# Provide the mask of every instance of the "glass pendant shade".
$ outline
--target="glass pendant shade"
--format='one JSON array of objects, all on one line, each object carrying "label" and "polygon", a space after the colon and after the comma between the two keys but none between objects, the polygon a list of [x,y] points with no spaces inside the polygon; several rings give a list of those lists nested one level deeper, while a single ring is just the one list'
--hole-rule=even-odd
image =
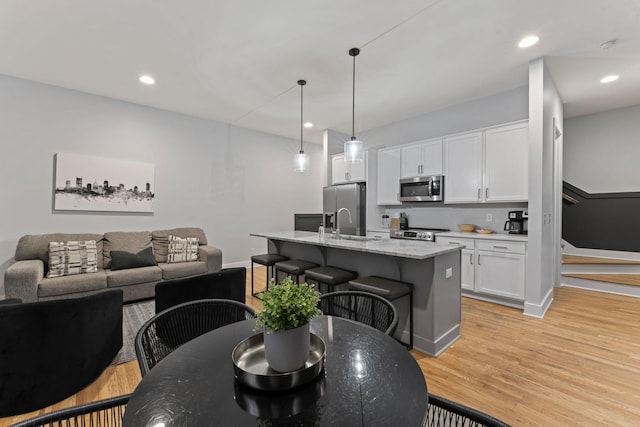
[{"label": "glass pendant shade", "polygon": [[363,142],[355,139],[353,136],[351,140],[345,141],[344,146],[344,159],[346,163],[356,163],[364,161],[364,157]]},{"label": "glass pendant shade", "polygon": [[359,163],[364,161],[364,153],[363,142],[356,139],[355,132],[355,59],[360,51],[358,48],[353,48],[349,50],[349,55],[353,57],[353,80],[352,103],[352,135],[350,140],[344,142],[344,161],[348,164]]},{"label": "glass pendant shade", "polygon": [[301,151],[294,156],[294,171],[297,172],[304,172],[308,171],[309,167],[309,156],[302,151]]},{"label": "glass pendant shade", "polygon": [[303,113],[303,86],[307,84],[305,80],[298,80],[297,82],[300,87],[301,100],[300,105],[300,152],[294,155],[294,172],[307,172],[309,168],[309,156],[304,153],[303,146],[303,130],[304,126]]}]

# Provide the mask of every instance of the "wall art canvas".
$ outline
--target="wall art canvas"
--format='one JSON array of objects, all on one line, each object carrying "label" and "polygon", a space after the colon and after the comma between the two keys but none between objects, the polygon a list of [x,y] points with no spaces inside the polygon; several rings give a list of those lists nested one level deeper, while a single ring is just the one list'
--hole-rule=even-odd
[{"label": "wall art canvas", "polygon": [[61,210],[136,212],[153,212],[155,168],[153,164],[124,160],[65,153],[56,153],[56,160],[54,210]]}]

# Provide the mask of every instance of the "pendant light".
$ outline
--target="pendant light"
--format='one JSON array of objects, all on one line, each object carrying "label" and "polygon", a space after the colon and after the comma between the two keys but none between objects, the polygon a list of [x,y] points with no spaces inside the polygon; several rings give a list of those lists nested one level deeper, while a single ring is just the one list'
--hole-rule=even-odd
[{"label": "pendant light", "polygon": [[299,172],[304,172],[308,171],[309,165],[309,156],[304,153],[303,146],[303,130],[304,126],[303,115],[303,86],[307,84],[305,80],[298,80],[296,84],[300,85],[301,91],[301,108],[300,135],[300,151],[294,157],[294,171]]},{"label": "pendant light", "polygon": [[357,48],[353,48],[349,50],[349,55],[353,57],[353,81],[352,104],[352,135],[350,140],[344,142],[344,158],[346,163],[355,163],[364,161],[364,157],[363,142],[356,139],[355,132],[355,58],[361,51]]}]

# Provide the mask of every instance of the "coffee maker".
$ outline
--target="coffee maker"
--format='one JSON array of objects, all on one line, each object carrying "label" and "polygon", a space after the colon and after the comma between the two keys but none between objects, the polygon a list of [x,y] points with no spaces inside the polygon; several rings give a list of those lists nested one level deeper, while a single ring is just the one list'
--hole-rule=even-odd
[{"label": "coffee maker", "polygon": [[509,234],[528,234],[528,210],[519,210],[517,211],[509,211],[508,216],[509,220],[505,222],[504,230],[509,232]]}]

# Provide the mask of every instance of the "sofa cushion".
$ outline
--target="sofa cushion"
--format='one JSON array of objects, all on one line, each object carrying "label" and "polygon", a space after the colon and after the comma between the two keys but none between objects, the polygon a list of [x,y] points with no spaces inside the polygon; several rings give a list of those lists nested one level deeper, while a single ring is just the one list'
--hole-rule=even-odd
[{"label": "sofa cushion", "polygon": [[106,289],[107,285],[106,275],[104,270],[99,270],[96,273],[57,277],[53,278],[43,278],[40,282],[38,288],[38,297],[46,297],[61,296],[69,294],[78,293],[102,289]]},{"label": "sofa cushion", "polygon": [[149,282],[157,282],[162,280],[162,270],[156,266],[150,266],[146,267],[142,267],[133,269],[118,270],[114,271],[110,270],[106,270],[107,282],[107,287],[110,288],[136,285]]},{"label": "sofa cushion", "polygon": [[147,247],[136,254],[125,251],[120,251],[114,250],[110,253],[112,261],[111,267],[111,271],[151,266],[156,266],[157,264],[153,255],[152,247]]},{"label": "sofa cushion", "polygon": [[107,269],[111,268],[111,251],[114,250],[125,251],[133,253],[137,253],[149,246],[151,246],[151,233],[147,231],[141,232],[108,232],[104,234],[104,268]]},{"label": "sofa cushion", "polygon": [[194,261],[196,262],[172,263],[171,264],[165,263],[159,263],[158,265],[162,270],[162,279],[174,279],[207,273],[207,266],[206,262],[200,261]]},{"label": "sofa cushion", "polygon": [[96,243],[93,239],[86,241],[49,242],[49,270],[46,277],[51,278],[78,274],[93,273],[97,272],[97,252]]},{"label": "sofa cushion", "polygon": [[169,243],[167,261],[168,263],[185,262],[190,262],[197,261],[199,252],[198,249],[199,246],[198,239],[193,237],[183,238],[171,235],[169,237]]},{"label": "sofa cushion", "polygon": [[92,233],[52,233],[54,234],[25,235],[20,238],[17,245],[15,256],[15,261],[38,259],[42,260],[45,264],[45,271],[48,271],[49,253],[49,242],[77,241],[82,241],[93,240],[96,242],[98,269],[103,268],[103,235]]},{"label": "sofa cushion", "polygon": [[183,238],[192,237],[198,238],[199,244],[202,245],[208,245],[207,240],[203,230],[201,228],[191,227],[184,227],[180,228],[176,228],[168,230],[157,230],[152,232],[153,244],[153,251],[157,261],[160,263],[166,263],[167,261],[169,241],[169,236],[171,235]]}]

